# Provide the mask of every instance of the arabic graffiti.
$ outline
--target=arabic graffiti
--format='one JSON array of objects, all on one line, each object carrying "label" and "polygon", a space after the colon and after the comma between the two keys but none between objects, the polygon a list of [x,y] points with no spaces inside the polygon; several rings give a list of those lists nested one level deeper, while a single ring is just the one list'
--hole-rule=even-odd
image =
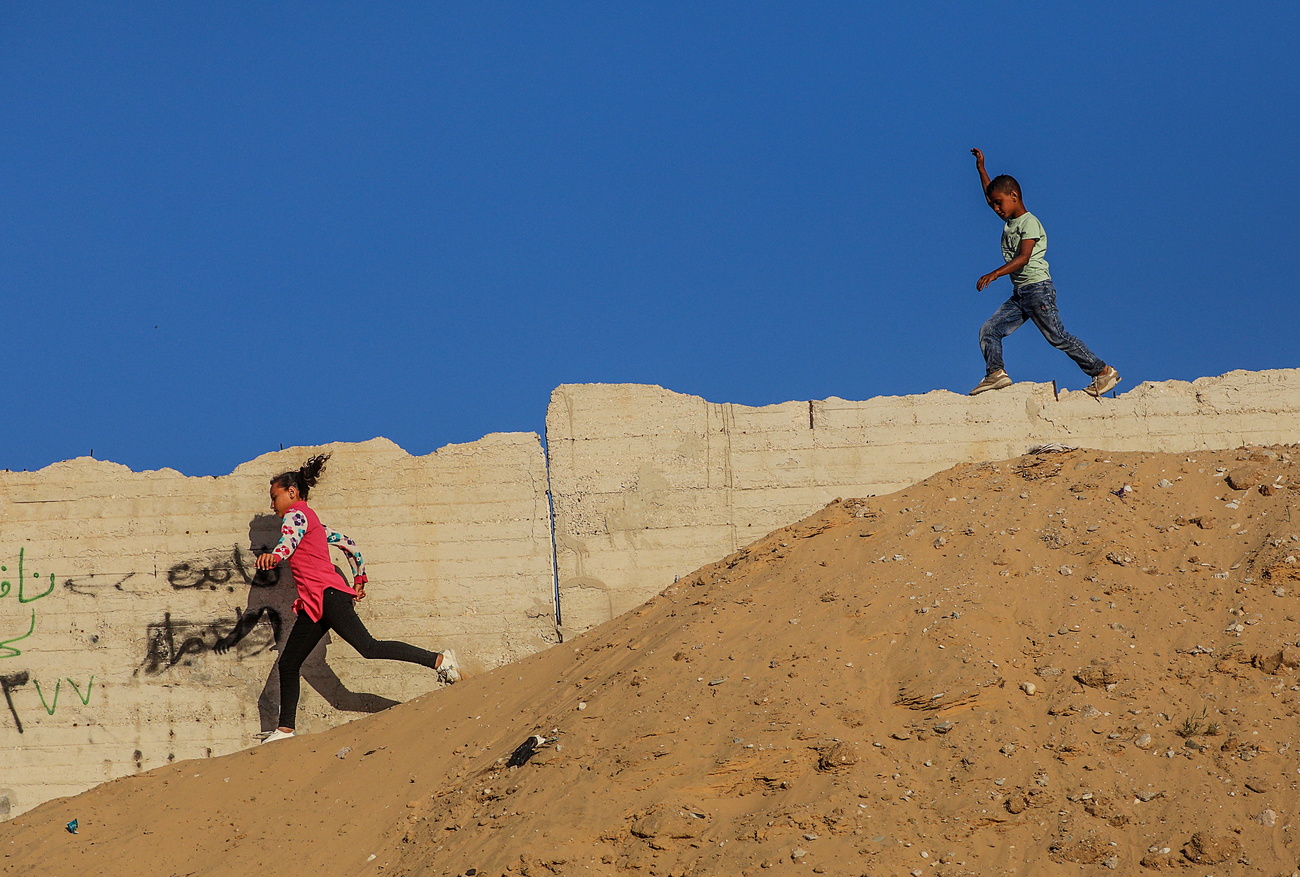
[{"label": "arabic graffiti", "polygon": [[271,587],[279,583],[279,569],[261,570],[251,569],[241,548],[236,544],[229,552],[223,549],[177,563],[167,570],[167,581],[176,590],[193,589],[206,587],[211,590],[240,583],[254,587]]},{"label": "arabic graffiti", "polygon": [[[237,619],[232,632],[222,633],[231,626],[228,621],[196,622],[173,618],[169,612],[164,614],[164,621],[148,623],[146,630],[146,655],[140,667],[146,675],[158,675],[178,665],[189,666],[193,657],[212,651],[220,653],[237,643],[239,657],[251,656],[264,652],[276,642],[282,624],[280,614],[271,607],[262,607]],[[237,631],[242,635],[237,639],[232,636]],[[267,624],[257,623],[264,617]]]},{"label": "arabic graffiti", "polygon": [[13,702],[12,689],[26,685],[29,681],[29,674],[25,671],[19,672],[0,676],[0,687],[11,714],[14,723],[19,734],[24,733],[22,724]]},{"label": "arabic graffiti", "polygon": [[[28,594],[27,589],[28,579],[25,568],[25,549],[20,547],[18,554],[16,586],[8,579],[0,580],[0,600],[15,590],[19,606],[34,602],[47,596],[55,589],[55,574],[49,574],[49,586],[39,593]],[[21,650],[10,644],[21,641],[32,635],[36,627],[36,609],[32,606],[27,623],[28,630],[20,635],[0,639],[0,659],[16,657],[22,654]],[[32,571],[31,578],[39,582],[42,578],[42,574]],[[0,565],[0,574],[8,573],[8,566]]]},{"label": "arabic graffiti", "polygon": [[83,705],[89,705],[90,698],[93,690],[94,676],[90,676],[84,696],[76,682],[70,677],[56,680],[55,687],[51,701],[47,703],[38,680],[32,680],[42,704],[48,714],[52,716],[56,712],[62,680],[66,679]]},{"label": "arabic graffiti", "polygon": [[116,573],[98,574],[94,573],[64,580],[62,587],[67,590],[80,595],[93,597],[97,596],[97,591],[112,589],[121,592],[125,592],[124,584],[138,573],[130,572],[123,575]]},{"label": "arabic graffiti", "polygon": [[28,671],[20,671],[15,673],[0,675],[0,688],[14,725],[19,734],[24,734],[24,728],[12,695],[14,691],[30,684],[34,687],[44,709],[48,715],[53,716],[57,710],[60,691],[63,682],[67,681],[82,704],[88,706],[92,697],[95,677],[90,676],[83,695],[81,687],[70,676],[56,680],[52,696],[48,699],[38,680],[32,678]]}]

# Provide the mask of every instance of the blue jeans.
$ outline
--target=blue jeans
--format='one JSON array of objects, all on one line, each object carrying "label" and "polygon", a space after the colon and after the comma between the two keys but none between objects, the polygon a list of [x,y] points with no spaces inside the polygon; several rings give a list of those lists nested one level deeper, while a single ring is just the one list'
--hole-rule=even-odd
[{"label": "blue jeans", "polygon": [[1056,305],[1056,290],[1051,280],[1016,287],[1011,297],[981,326],[979,337],[980,346],[986,363],[986,375],[1004,369],[1002,339],[1012,333],[1028,320],[1032,320],[1048,342],[1068,355],[1087,375],[1095,377],[1107,367],[1083,342],[1065,330]]}]

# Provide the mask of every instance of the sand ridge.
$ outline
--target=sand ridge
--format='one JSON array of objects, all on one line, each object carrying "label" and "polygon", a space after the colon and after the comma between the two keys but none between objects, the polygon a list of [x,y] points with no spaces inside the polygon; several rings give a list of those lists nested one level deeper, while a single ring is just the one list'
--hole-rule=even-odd
[{"label": "sand ridge", "polygon": [[[843,500],[671,585],[652,601],[566,644],[333,731],[135,775],[44,805],[0,826],[0,874],[246,874],[250,869],[351,875],[756,874],[798,870],[828,875],[1136,873],[1199,866],[1190,873],[1290,875],[1296,868],[1292,821],[1300,800],[1300,756],[1291,743],[1300,694],[1296,596],[1300,595],[1300,448],[1277,446],[1225,452],[1150,454],[1071,450],[953,468],[891,496]],[[505,766],[514,747],[534,732],[553,739],[521,767]]]}]

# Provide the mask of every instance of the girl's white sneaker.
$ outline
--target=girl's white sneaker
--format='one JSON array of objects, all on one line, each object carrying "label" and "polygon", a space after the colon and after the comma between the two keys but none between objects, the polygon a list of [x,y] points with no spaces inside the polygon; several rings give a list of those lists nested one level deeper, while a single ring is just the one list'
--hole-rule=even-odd
[{"label": "girl's white sneaker", "polygon": [[447,684],[453,684],[459,682],[462,677],[454,650],[446,650],[441,653],[442,657],[441,665],[437,668],[436,672],[441,680]]},{"label": "girl's white sneaker", "polygon": [[275,741],[295,737],[295,731],[284,731],[277,728],[271,732],[261,741],[263,744]]}]

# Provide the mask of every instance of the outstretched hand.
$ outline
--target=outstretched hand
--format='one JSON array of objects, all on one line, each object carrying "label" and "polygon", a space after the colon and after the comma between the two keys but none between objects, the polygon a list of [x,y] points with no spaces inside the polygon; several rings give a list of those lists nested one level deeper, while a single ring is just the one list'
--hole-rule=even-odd
[{"label": "outstretched hand", "polygon": [[969,152],[974,156],[978,166],[983,166],[985,161],[984,156],[981,150],[977,148],[972,148]]},{"label": "outstretched hand", "polygon": [[982,276],[977,281],[977,291],[982,291],[989,286],[992,282],[998,278],[999,274],[995,271]]}]

